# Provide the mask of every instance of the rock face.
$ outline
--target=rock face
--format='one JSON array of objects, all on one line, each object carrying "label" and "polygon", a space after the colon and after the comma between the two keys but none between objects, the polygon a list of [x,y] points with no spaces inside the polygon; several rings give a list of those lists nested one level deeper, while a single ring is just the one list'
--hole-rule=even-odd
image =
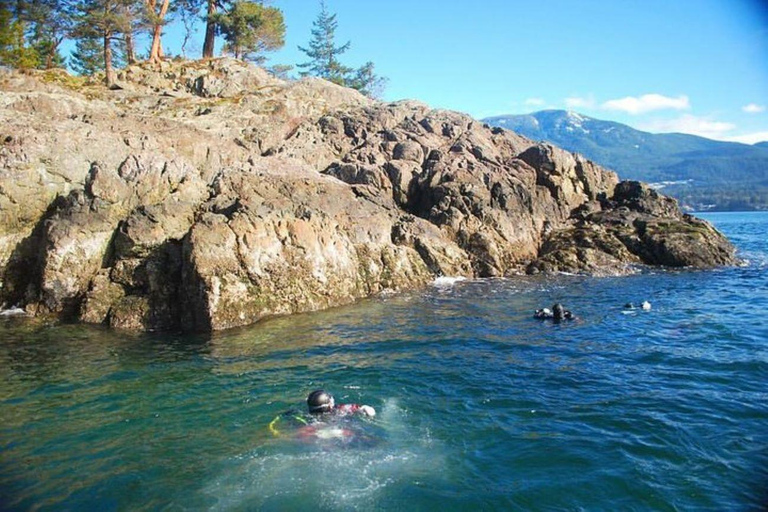
[{"label": "rock face", "polygon": [[584,158],[480,123],[459,113],[433,110],[417,102],[376,103],[350,90],[317,79],[287,84],[241,62],[224,59],[201,63],[163,64],[161,69],[133,66],[120,73],[121,90],[108,91],[96,84],[52,74],[0,75],[0,303],[25,307],[29,313],[54,315],[134,330],[171,329],[214,330],[249,324],[269,316],[331,307],[384,291],[418,287],[441,275],[489,277],[531,272],[572,271],[621,274],[634,264],[705,267],[733,263],[733,247],[707,223],[681,213],[675,202],[636,182],[624,182]]}]

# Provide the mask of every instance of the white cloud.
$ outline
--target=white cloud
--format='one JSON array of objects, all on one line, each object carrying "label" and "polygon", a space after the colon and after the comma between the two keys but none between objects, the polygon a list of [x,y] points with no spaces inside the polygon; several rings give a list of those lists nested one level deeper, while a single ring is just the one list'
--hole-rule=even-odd
[{"label": "white cloud", "polygon": [[759,105],[755,103],[750,103],[750,104],[743,106],[742,109],[745,113],[760,113],[766,110],[766,107],[763,105]]},{"label": "white cloud", "polygon": [[525,100],[525,105],[530,106],[542,106],[546,104],[545,100],[541,98],[529,98]]},{"label": "white cloud", "polygon": [[595,105],[595,98],[591,97],[569,97],[564,100],[565,105],[569,110],[574,109],[593,108]]},{"label": "white cloud", "polygon": [[600,106],[604,109],[622,111],[634,115],[657,110],[671,109],[678,110],[685,110],[690,108],[689,97],[682,95],[676,98],[664,96],[659,94],[646,94],[639,97],[628,97],[606,101]]},{"label": "white cloud", "polygon": [[763,132],[758,132],[736,136],[727,137],[725,140],[733,142],[738,142],[746,144],[754,144],[758,142],[768,141],[768,130]]},{"label": "white cloud", "polygon": [[663,133],[667,133],[671,132],[692,134],[712,139],[727,140],[725,133],[731,131],[737,127],[734,124],[726,122],[716,121],[687,114],[675,119],[653,121],[643,124],[640,129],[652,132]]}]

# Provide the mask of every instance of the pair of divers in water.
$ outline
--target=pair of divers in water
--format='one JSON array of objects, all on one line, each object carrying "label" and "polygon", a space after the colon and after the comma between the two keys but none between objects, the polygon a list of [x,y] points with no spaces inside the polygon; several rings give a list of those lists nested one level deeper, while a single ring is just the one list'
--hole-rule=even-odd
[{"label": "pair of divers in water", "polygon": [[[555,303],[550,310],[550,308],[545,308],[539,309],[534,312],[534,318],[542,320],[552,320],[555,322],[559,322],[565,320],[573,320],[577,318],[570,311],[565,309],[560,303]],[[640,309],[646,311],[651,310],[651,303],[647,301],[644,301],[638,305],[630,302],[624,305],[624,310],[629,310]]]},{"label": "pair of divers in water", "polygon": [[534,312],[534,318],[542,320],[552,320],[555,322],[559,322],[565,320],[572,320],[576,318],[571,311],[565,309],[562,304],[557,303],[552,306],[552,309],[546,308],[539,309]]},{"label": "pair of divers in water", "polygon": [[296,439],[311,441],[312,440],[335,439],[350,440],[356,436],[356,432],[352,425],[343,421],[345,417],[357,415],[372,418],[377,414],[373,406],[354,404],[336,404],[333,396],[324,390],[319,389],[310,393],[307,399],[307,403],[309,415],[293,410],[287,411],[275,417],[269,424],[269,430],[275,436],[289,436]]}]

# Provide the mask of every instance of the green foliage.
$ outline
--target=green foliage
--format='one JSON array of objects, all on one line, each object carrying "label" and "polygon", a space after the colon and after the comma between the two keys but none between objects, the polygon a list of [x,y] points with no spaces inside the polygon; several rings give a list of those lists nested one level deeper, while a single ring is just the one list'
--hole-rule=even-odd
[{"label": "green foliage", "polygon": [[697,211],[713,210],[718,211],[741,211],[768,210],[768,183],[747,185],[741,184],[726,184],[715,186],[697,186],[685,185],[665,187],[660,192],[677,198],[681,205]]},{"label": "green foliage", "polygon": [[0,5],[0,64],[16,68],[26,69],[39,67],[40,61],[40,56],[37,50],[26,43],[25,38],[25,30],[26,24],[24,20],[15,15],[4,5]]},{"label": "green foliage", "polygon": [[89,55],[95,45],[93,41],[98,41],[102,44],[103,54],[102,62],[107,86],[111,86],[114,81],[113,71],[114,59],[113,55],[117,50],[117,45],[122,35],[132,30],[129,8],[137,0],[78,0],[77,11],[72,34],[81,46],[82,53],[78,65],[82,69],[91,69],[93,62],[93,55]]},{"label": "green foliage", "polygon": [[129,0],[80,0],[73,33],[76,38],[100,38],[117,39],[119,35],[129,30],[131,18],[126,15],[126,8],[133,3]]},{"label": "green foliage", "polygon": [[277,78],[284,80],[290,80],[291,78],[289,74],[294,68],[293,66],[289,65],[278,64],[271,66],[264,69]]},{"label": "green foliage", "polygon": [[48,69],[64,65],[64,59],[59,52],[60,45],[73,29],[76,10],[75,5],[75,0],[27,0],[25,16],[29,21],[31,28],[29,35],[30,44],[39,54],[42,67]]},{"label": "green foliage", "polygon": [[342,65],[337,58],[350,48],[351,41],[339,46],[335,46],[335,33],[337,26],[336,15],[328,12],[324,1],[320,2],[321,9],[317,19],[313,22],[312,37],[309,43],[309,48],[299,47],[311,60],[305,63],[299,64],[298,67],[305,70],[300,72],[301,76],[316,76],[343,85],[352,69]]},{"label": "green foliage", "polygon": [[265,6],[260,3],[244,0],[237,0],[227,12],[212,15],[217,27],[217,32],[222,35],[227,43],[227,49],[233,53],[236,58],[245,58],[261,63],[267,59],[262,53],[279,49],[284,45],[285,27],[282,13],[279,9]]},{"label": "green foliage", "polygon": [[96,38],[92,37],[82,37],[77,40],[75,50],[71,53],[70,65],[75,72],[80,75],[91,75],[104,70],[103,49],[103,43]]},{"label": "green foliage", "polygon": [[64,59],[59,52],[59,47],[72,28],[73,18],[73,0],[25,0],[14,2],[14,10],[0,4],[0,63],[18,68],[50,68],[64,65]]},{"label": "green foliage", "polygon": [[356,69],[345,66],[340,62],[338,57],[347,51],[351,45],[350,41],[338,47],[335,42],[335,33],[337,26],[336,15],[329,13],[323,0],[321,0],[320,5],[321,9],[317,19],[313,22],[312,37],[307,48],[299,46],[299,49],[309,57],[310,61],[297,65],[305,71],[300,71],[300,76],[317,76],[343,86],[355,88],[364,94],[371,96],[378,96],[382,91],[387,80],[374,74],[374,63],[368,62],[360,68]]},{"label": "green foliage", "polygon": [[377,76],[374,72],[374,64],[369,61],[360,68],[354,71],[354,74],[348,80],[347,86],[354,88],[367,96],[376,98],[380,97],[386,85],[387,79],[383,77]]}]

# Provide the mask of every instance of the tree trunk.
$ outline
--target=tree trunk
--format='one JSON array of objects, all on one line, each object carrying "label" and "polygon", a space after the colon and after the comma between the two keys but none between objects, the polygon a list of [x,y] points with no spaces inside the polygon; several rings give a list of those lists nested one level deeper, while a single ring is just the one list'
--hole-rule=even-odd
[{"label": "tree trunk", "polygon": [[149,62],[154,63],[158,63],[161,59],[160,51],[161,45],[161,25],[154,25],[152,34],[153,35],[151,48],[149,58]]},{"label": "tree trunk", "polygon": [[217,8],[216,0],[208,0],[208,17],[206,25],[206,29],[205,38],[202,57],[205,59],[213,58],[214,54],[215,34],[215,24],[212,19],[212,15],[216,14]]},{"label": "tree trunk", "polygon": [[128,66],[136,63],[135,49],[135,45],[133,37],[132,29],[125,32],[126,58]]},{"label": "tree trunk", "polygon": [[115,83],[115,73],[112,64],[111,32],[104,32],[104,49],[105,71],[105,81],[108,88],[111,88]]},{"label": "tree trunk", "polygon": [[156,2],[147,3],[152,10],[153,15],[156,15],[153,28],[153,36],[149,60],[151,62],[156,63],[161,61],[163,56],[161,39],[162,33],[163,22],[169,7],[170,0],[163,0],[163,2],[159,13],[155,13],[154,10]]},{"label": "tree trunk", "polygon": [[50,48],[46,56],[46,60],[45,69],[49,70],[53,68],[53,61],[56,54],[57,49],[61,41],[60,39],[56,44],[51,44]]}]

